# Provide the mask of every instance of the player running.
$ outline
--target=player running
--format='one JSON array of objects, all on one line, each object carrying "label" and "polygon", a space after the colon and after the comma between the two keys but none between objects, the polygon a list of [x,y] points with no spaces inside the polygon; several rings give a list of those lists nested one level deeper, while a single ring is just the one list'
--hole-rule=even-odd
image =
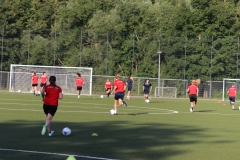
[{"label": "player running", "polygon": [[234,83],[233,82],[230,88],[229,88],[227,92],[229,96],[230,104],[230,105],[234,111],[235,107],[234,107],[236,96],[237,90]]},{"label": "player running", "polygon": [[114,88],[112,92],[116,91],[115,92],[114,101],[114,115],[117,115],[117,104],[118,102],[120,106],[124,106],[127,107],[127,105],[125,101],[123,101],[124,97],[124,93],[126,88],[126,84],[120,79],[120,75],[118,74],[115,75]]},{"label": "player running", "polygon": [[32,83],[32,90],[35,96],[35,92],[37,96],[37,94],[38,80],[38,75],[37,77],[36,72],[34,72],[31,77]]},{"label": "player running", "polygon": [[48,79],[48,75],[47,77],[46,72],[42,72],[44,73],[40,76],[40,92],[42,92],[43,87],[46,86],[47,81]]},{"label": "player running", "polygon": [[189,93],[190,107],[190,112],[194,112],[194,107],[196,104],[199,91],[198,87],[195,80],[192,80],[191,85],[188,86],[187,93]]},{"label": "player running", "polygon": [[111,94],[112,87],[112,84],[110,80],[108,79],[106,79],[105,86],[105,90],[108,97],[109,99],[109,95]]},{"label": "player running", "polygon": [[58,86],[56,84],[56,77],[54,76],[50,76],[49,80],[50,84],[43,87],[41,94],[43,99],[44,104],[43,105],[43,109],[46,116],[46,119],[45,124],[42,129],[41,134],[44,135],[46,131],[46,128],[48,131],[48,135],[51,136],[54,132],[55,131],[51,130],[51,123],[52,119],[56,112],[58,107],[58,99],[62,99],[63,97],[62,93],[62,89]]},{"label": "player running", "polygon": [[133,77],[131,76],[129,76],[127,82],[126,83],[128,87],[128,91],[127,98],[129,101],[131,97],[129,96],[131,96],[132,86],[134,84]]},{"label": "player running", "polygon": [[84,84],[84,79],[82,78],[80,73],[77,73],[78,77],[77,79],[76,77],[75,83],[77,87],[78,100],[80,97],[81,91]]},{"label": "player running", "polygon": [[143,85],[142,89],[143,87],[144,97],[145,102],[147,102],[149,97],[149,93],[151,92],[152,88],[152,84],[151,84],[149,79],[146,79],[144,84]]}]

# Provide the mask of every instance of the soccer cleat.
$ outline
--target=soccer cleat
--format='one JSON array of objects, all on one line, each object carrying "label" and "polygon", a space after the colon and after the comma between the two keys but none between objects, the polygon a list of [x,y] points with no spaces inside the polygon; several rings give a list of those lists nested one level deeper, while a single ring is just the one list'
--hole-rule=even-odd
[{"label": "soccer cleat", "polygon": [[123,102],[123,106],[127,107],[127,104],[124,100]]},{"label": "soccer cleat", "polygon": [[233,111],[235,109],[233,105],[232,107]]},{"label": "soccer cleat", "polygon": [[52,136],[54,132],[55,131],[52,131],[47,134],[50,136]]},{"label": "soccer cleat", "polygon": [[45,134],[46,130],[46,125],[43,125],[43,127],[41,133],[43,136]]},{"label": "soccer cleat", "polygon": [[190,109],[190,112],[193,112],[192,106]]}]

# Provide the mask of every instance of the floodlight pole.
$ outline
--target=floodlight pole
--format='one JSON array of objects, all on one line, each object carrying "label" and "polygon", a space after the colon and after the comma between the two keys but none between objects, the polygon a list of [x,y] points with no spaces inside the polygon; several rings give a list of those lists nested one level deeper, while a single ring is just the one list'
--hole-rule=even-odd
[{"label": "floodlight pole", "polygon": [[163,52],[159,51],[157,52],[159,57],[158,66],[158,97],[160,97],[159,91],[160,87],[159,89],[160,85],[160,71],[161,67],[160,69],[161,61],[161,53]]}]

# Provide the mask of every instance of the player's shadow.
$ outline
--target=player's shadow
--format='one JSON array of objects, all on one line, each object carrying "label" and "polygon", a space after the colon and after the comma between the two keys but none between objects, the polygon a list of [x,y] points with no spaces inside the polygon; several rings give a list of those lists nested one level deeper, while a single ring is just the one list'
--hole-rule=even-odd
[{"label": "player's shadow", "polygon": [[129,115],[134,116],[141,115],[148,114],[148,112],[142,112],[138,113],[131,113],[126,115]]},{"label": "player's shadow", "polygon": [[212,112],[217,110],[200,110],[198,111],[193,111],[196,112]]}]

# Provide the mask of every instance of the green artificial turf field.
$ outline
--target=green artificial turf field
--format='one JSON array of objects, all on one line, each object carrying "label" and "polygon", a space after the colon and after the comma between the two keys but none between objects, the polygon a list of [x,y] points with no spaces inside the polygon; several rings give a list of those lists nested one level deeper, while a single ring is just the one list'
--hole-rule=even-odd
[{"label": "green artificial turf field", "polygon": [[[79,101],[76,96],[65,95],[64,99],[60,100],[59,108],[52,122],[52,128],[55,132],[52,137],[48,137],[48,133],[43,136],[40,133],[45,120],[45,116],[42,110],[42,104],[41,97],[37,97],[30,94],[0,92],[0,124],[1,128],[0,139],[0,160],[25,160],[29,159],[34,160],[63,160],[67,159],[69,155],[73,155],[77,160],[82,159],[115,159],[130,160],[134,159],[141,160],[152,160],[157,159],[166,160],[214,160],[239,159],[240,155],[239,151],[240,141],[240,110],[238,110],[238,102],[235,106],[236,110],[232,110],[228,101],[219,103],[217,100],[199,100],[194,113],[189,113],[189,99],[158,99],[152,98],[148,104],[141,98],[134,98],[130,100],[126,100],[128,107],[119,107],[118,111],[119,115],[113,116],[109,112],[113,107],[113,97],[103,99],[98,96],[82,96]],[[73,133],[67,137],[63,136],[61,132],[64,127],[70,127]],[[91,136],[94,132],[99,136]]]}]

